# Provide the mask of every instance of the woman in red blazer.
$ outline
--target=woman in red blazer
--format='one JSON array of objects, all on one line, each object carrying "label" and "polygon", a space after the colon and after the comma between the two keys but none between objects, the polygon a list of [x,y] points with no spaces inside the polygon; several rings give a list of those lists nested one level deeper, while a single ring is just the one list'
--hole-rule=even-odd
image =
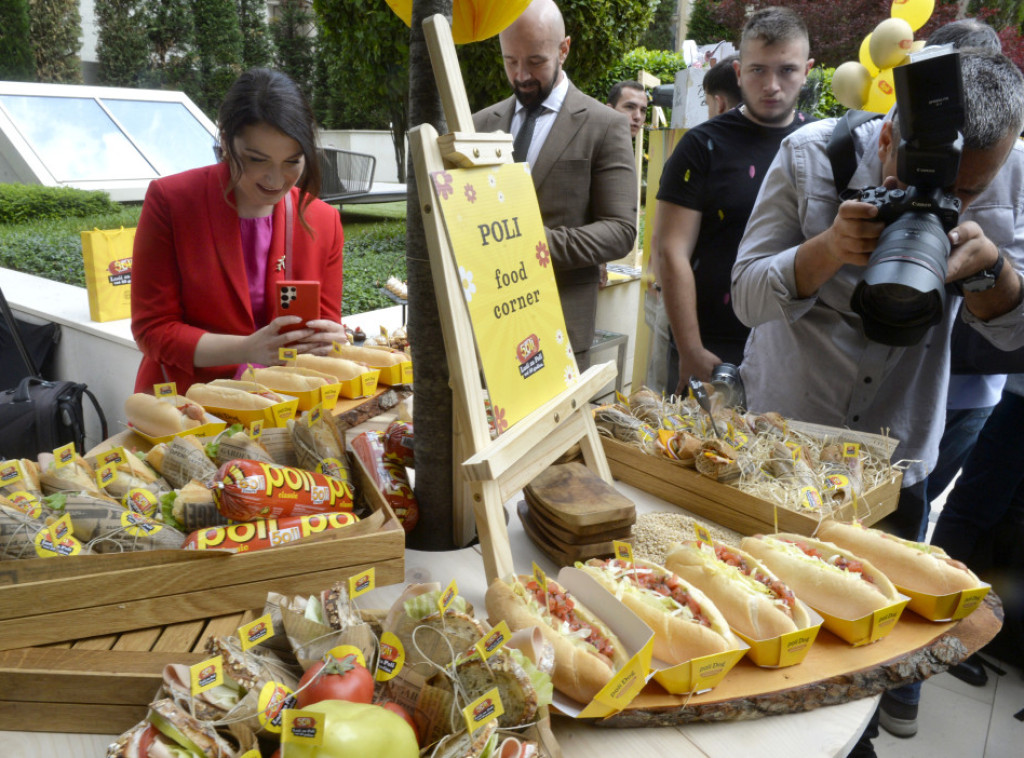
[{"label": "woman in red blazer", "polygon": [[[136,391],[152,391],[153,384],[174,381],[181,395],[192,383],[233,376],[244,364],[278,365],[278,349],[288,344],[305,353],[328,354],[333,341],[345,342],[341,319],[343,234],[338,211],[316,198],[321,183],[313,114],[299,89],[285,74],[256,68],[241,75],[226,96],[218,115],[223,162],[152,181],[147,192],[135,237],[132,279],[132,331],[144,356],[136,378]],[[307,322],[303,328],[281,335],[281,327],[302,321],[297,315],[274,318],[275,283],[284,279],[320,281],[320,319]]]}]

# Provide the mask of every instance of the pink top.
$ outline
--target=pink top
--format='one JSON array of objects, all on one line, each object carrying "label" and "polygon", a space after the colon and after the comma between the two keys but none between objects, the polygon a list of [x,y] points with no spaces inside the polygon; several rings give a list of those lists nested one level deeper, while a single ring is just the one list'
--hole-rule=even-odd
[{"label": "pink top", "polygon": [[272,315],[268,311],[265,294],[268,257],[272,238],[273,226],[272,214],[264,217],[250,218],[240,218],[241,242],[251,304],[256,328],[260,329],[272,320]]}]

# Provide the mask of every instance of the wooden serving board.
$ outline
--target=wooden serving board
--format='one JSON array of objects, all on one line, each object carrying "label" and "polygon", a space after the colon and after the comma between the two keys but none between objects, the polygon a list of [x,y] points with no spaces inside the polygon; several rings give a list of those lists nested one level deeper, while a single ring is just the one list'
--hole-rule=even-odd
[{"label": "wooden serving board", "polygon": [[581,463],[574,462],[549,466],[524,488],[524,493],[531,504],[551,520],[568,530],[580,535],[597,534],[635,520],[635,506],[631,501]]},{"label": "wooden serving board", "polygon": [[744,657],[712,691],[690,697],[667,694],[653,679],[626,710],[596,723],[602,726],[624,727],[676,725],[696,721],[742,720],[783,713],[799,712],[876,695],[886,690],[921,680],[942,672],[983,647],[996,635],[1003,623],[1002,603],[996,594],[991,592],[973,614],[958,622],[934,623],[906,609],[888,636],[872,644],[854,648],[822,628],[803,663],[780,669],[759,668]]},{"label": "wooden serving board", "polygon": [[539,549],[543,551],[547,556],[560,565],[573,565],[576,561],[580,561],[595,557],[610,557],[615,553],[612,540],[605,540],[593,543],[573,544],[562,543],[544,531],[534,518],[534,514],[529,508],[526,503],[521,501],[518,506],[518,515],[526,533]]},{"label": "wooden serving board", "polygon": [[161,683],[163,669],[167,663],[195,664],[209,657],[203,650],[207,637],[233,635],[239,626],[258,617],[254,611],[245,612],[89,638],[42,647],[0,651],[0,730],[71,732],[98,734],[119,734],[143,719]]}]

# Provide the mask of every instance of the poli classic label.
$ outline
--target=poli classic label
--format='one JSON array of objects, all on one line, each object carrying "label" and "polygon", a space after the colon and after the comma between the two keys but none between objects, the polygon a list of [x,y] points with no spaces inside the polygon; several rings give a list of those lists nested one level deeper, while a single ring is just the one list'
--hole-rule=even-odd
[{"label": "poli classic label", "polygon": [[261,727],[275,734],[281,734],[283,723],[283,710],[292,709],[298,703],[291,690],[285,685],[271,681],[265,684],[261,690],[258,699],[258,712],[257,717]]},{"label": "poli classic label", "polygon": [[238,636],[243,651],[246,651],[253,647],[262,643],[274,636],[274,628],[271,616],[270,614],[266,614],[245,625],[238,628]]},{"label": "poli classic label", "polygon": [[158,499],[154,493],[142,488],[132,488],[122,499],[122,505],[128,510],[151,518],[155,515],[158,505]]},{"label": "poli classic label", "polygon": [[82,550],[82,546],[80,542],[72,536],[66,536],[58,540],[56,544],[52,541],[48,530],[44,529],[38,532],[34,540],[35,552],[40,557],[71,556],[80,554]]},{"label": "poli classic label", "polygon": [[380,639],[380,649],[375,676],[376,681],[381,682],[387,681],[395,677],[403,669],[405,658],[404,648],[399,638],[391,632],[384,632]]},{"label": "poli classic label", "polygon": [[42,504],[36,495],[26,491],[19,491],[7,494],[7,499],[11,502],[16,509],[33,518],[37,518],[41,516],[42,512]]},{"label": "poli classic label", "polygon": [[127,510],[120,514],[120,521],[126,533],[134,537],[144,537],[154,535],[162,529],[162,525],[139,513]]}]

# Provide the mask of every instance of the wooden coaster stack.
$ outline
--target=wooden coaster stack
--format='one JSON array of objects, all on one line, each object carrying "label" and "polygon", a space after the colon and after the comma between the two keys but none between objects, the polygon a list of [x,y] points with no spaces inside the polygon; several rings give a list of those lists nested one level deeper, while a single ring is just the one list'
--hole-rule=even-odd
[{"label": "wooden coaster stack", "polygon": [[608,557],[614,555],[613,540],[630,541],[635,520],[635,505],[580,462],[551,465],[524,489],[525,502],[519,503],[518,512],[527,534],[545,554],[560,565],[568,565],[594,557]]}]

